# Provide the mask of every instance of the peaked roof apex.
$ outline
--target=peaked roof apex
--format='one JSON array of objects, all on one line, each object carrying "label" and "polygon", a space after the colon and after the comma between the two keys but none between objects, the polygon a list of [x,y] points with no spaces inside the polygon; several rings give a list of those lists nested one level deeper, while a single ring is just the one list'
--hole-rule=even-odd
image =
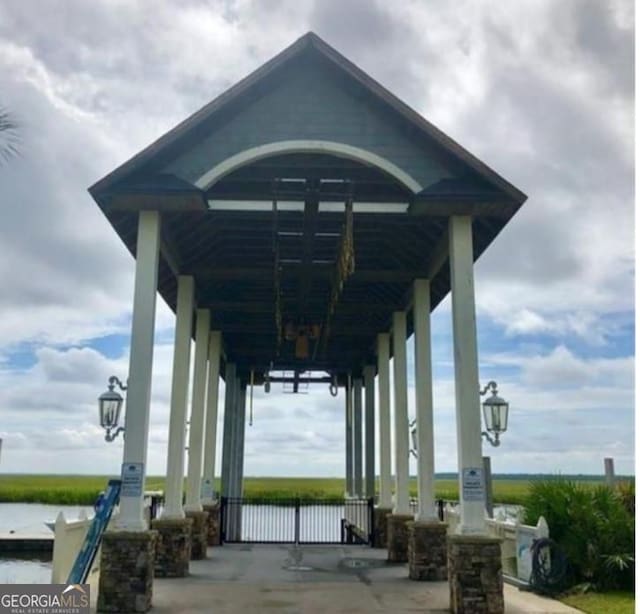
[{"label": "peaked roof apex", "polygon": [[393,109],[411,123],[421,132],[435,141],[452,155],[468,165],[491,183],[506,193],[520,205],[524,202],[527,196],[410,107],[331,46],[313,31],[308,31],[290,45],[165,134],[89,188],[90,192],[94,197],[147,162],[165,148],[173,144],[199,124],[205,120],[255,84],[264,79],[275,70],[303,52],[310,48],[321,54]]}]

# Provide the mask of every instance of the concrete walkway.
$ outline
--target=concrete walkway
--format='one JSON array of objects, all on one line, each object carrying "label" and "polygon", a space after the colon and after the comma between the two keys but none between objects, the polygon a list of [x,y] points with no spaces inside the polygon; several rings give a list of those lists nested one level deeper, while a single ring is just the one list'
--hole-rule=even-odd
[{"label": "concrete walkway", "polygon": [[[302,546],[226,545],[219,548],[209,549],[209,560],[191,562],[191,576],[181,579],[156,579],[154,583],[153,612],[179,614],[207,612],[224,613],[259,613],[352,614],[373,612],[395,614],[422,612],[449,612],[448,584],[444,582],[428,583],[408,580],[406,565],[386,564],[386,551],[356,546]],[[506,613],[569,613],[578,611],[554,600],[546,599],[505,585]]]}]

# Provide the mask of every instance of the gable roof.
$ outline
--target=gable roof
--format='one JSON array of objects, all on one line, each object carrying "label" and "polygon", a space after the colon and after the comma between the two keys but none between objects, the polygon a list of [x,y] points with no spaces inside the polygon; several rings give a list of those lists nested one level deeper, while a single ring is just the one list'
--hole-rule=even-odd
[{"label": "gable roof", "polygon": [[160,155],[164,151],[177,143],[184,137],[247,91],[269,77],[272,73],[303,53],[315,53],[319,54],[366,89],[369,93],[412,124],[421,133],[435,142],[451,155],[466,164],[519,205],[527,199],[526,195],[449,137],[329,45],[313,32],[309,32],[274,57],[144,149],[89,188],[90,193],[95,197]]}]

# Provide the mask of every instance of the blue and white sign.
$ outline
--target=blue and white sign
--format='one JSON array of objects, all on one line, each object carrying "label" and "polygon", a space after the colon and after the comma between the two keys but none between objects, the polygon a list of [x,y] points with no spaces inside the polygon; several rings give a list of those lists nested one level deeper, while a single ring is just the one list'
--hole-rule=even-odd
[{"label": "blue and white sign", "polygon": [[143,475],[144,463],[123,463],[122,468],[122,483],[120,495],[122,497],[137,497],[142,495],[143,487]]},{"label": "blue and white sign", "polygon": [[213,485],[209,479],[203,479],[201,486],[201,498],[205,500],[211,500],[213,497]]},{"label": "blue and white sign", "polygon": [[485,501],[484,474],[483,469],[479,467],[473,467],[471,468],[463,468],[462,481],[462,499],[465,501]]}]

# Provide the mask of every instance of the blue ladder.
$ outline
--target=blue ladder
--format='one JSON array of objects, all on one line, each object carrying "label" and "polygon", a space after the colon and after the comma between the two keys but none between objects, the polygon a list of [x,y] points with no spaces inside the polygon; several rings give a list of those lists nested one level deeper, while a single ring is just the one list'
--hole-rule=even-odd
[{"label": "blue ladder", "polygon": [[81,584],[85,583],[104,533],[112,514],[113,509],[118,502],[121,488],[121,480],[113,479],[109,481],[103,498],[98,508],[73,566],[68,577],[67,584]]}]

